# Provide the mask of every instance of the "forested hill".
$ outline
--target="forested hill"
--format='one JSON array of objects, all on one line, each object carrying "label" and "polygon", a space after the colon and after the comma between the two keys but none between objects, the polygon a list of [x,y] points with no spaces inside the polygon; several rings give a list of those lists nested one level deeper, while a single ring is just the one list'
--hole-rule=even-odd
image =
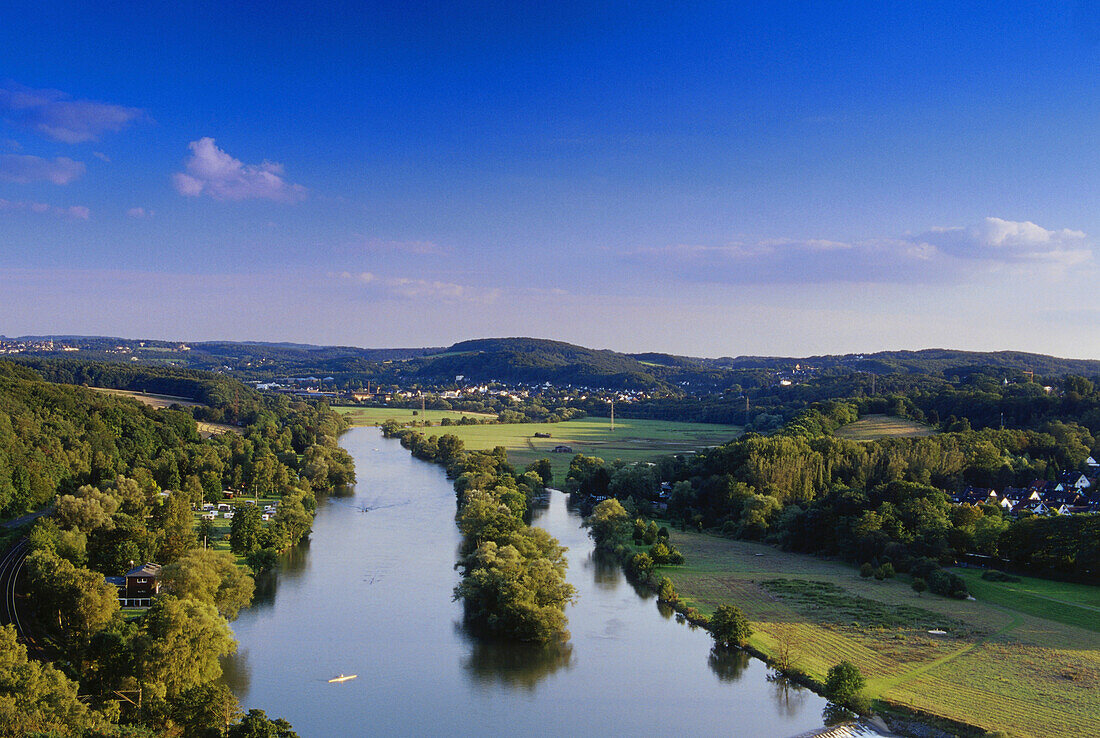
[{"label": "forested hill", "polygon": [[595,350],[563,342],[529,338],[473,339],[455,344],[439,356],[429,357],[417,372],[418,377],[449,381],[460,375],[477,380],[491,379],[515,382],[549,382],[559,384],[637,388],[646,388],[664,385],[663,378],[633,357],[609,350]]},{"label": "forested hill", "polygon": [[1064,376],[1069,375],[1100,376],[1100,360],[1070,359],[1017,351],[977,352],[937,348],[912,351],[888,351],[864,354],[824,355],[805,357],[763,357],[753,356],[725,357],[704,363],[735,369],[758,369],[781,370],[790,369],[797,365],[825,369],[846,369],[883,374],[900,373],[928,374],[935,376],[946,376],[969,373],[978,368],[1017,371],[1031,371],[1044,376]]},{"label": "forested hill", "polygon": [[[1069,375],[1100,377],[1100,361],[1064,358],[1014,351],[980,352],[940,349],[799,357],[729,356],[718,358],[687,357],[655,352],[629,354],[606,349],[594,349],[554,340],[521,337],[468,340],[446,347],[380,349],[284,343],[220,342],[185,343],[96,337],[48,336],[0,340],[0,351],[20,351],[12,357],[22,361],[79,356],[81,363],[96,361],[228,372],[245,381],[312,376],[331,379],[339,387],[359,387],[368,382],[396,385],[454,383],[459,375],[467,382],[499,381],[611,388],[685,390],[692,392],[717,392],[775,385],[777,373],[791,378],[836,377],[871,374],[901,378],[927,377],[952,381],[980,372],[1016,376],[1028,371],[1052,380]],[[78,382],[90,380],[58,379]]]}]

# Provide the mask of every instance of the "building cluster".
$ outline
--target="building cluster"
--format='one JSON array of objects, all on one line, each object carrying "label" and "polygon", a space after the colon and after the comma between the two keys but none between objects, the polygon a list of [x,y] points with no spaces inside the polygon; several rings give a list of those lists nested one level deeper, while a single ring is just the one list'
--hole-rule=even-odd
[{"label": "building cluster", "polygon": [[1066,472],[1057,480],[1036,480],[1026,487],[1006,487],[1000,492],[994,489],[968,486],[962,492],[952,495],[952,501],[956,504],[994,504],[1013,515],[1029,514],[1036,515],[1062,515],[1100,513],[1100,464],[1091,457],[1086,461],[1087,472],[1073,471]]},{"label": "building cluster", "polygon": [[47,353],[62,351],[69,352],[80,351],[79,347],[51,340],[0,339],[0,354]]}]

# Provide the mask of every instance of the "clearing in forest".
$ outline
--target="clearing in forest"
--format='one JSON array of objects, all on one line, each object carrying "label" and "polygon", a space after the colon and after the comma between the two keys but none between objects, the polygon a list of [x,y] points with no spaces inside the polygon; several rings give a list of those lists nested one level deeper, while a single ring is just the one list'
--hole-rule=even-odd
[{"label": "clearing in forest", "polygon": [[867,415],[855,422],[841,427],[835,433],[836,437],[859,441],[867,441],[891,437],[920,437],[934,435],[936,431],[928,425],[904,418],[877,414]]}]

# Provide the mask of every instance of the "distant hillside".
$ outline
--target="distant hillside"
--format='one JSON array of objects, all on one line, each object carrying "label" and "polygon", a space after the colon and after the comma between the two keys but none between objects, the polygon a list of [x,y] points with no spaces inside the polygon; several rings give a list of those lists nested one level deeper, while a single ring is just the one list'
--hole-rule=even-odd
[{"label": "distant hillside", "polygon": [[460,374],[475,381],[492,380],[515,382],[549,382],[560,384],[630,388],[650,388],[664,385],[664,381],[649,368],[631,356],[608,350],[596,350],[557,341],[529,338],[503,338],[464,341],[453,345],[438,357],[429,357],[416,372],[417,376],[427,379],[450,381]]},{"label": "distant hillside", "polygon": [[[537,338],[491,338],[463,341],[448,347],[371,349],[348,346],[319,346],[307,344],[217,341],[190,343],[105,337],[41,336],[0,340],[0,349],[24,351],[18,357],[54,357],[230,372],[242,380],[261,380],[289,376],[333,377],[339,386],[357,386],[368,381],[395,384],[449,384],[460,374],[468,381],[541,383],[621,389],[680,389],[699,394],[758,390],[777,384],[776,373],[795,381],[817,376],[817,382],[842,381],[853,373],[870,373],[910,384],[919,377],[934,381],[961,379],[977,372],[1018,378],[1027,370],[1052,380],[1069,374],[1100,378],[1100,361],[1069,359],[1015,351],[977,352],[943,349],[797,357],[746,356],[714,358],[687,357],[655,352],[629,354]],[[894,385],[879,383],[880,392]]]},{"label": "distant hillside", "polygon": [[955,374],[967,374],[982,368],[1002,369],[1017,372],[1033,370],[1038,375],[1055,377],[1069,375],[1100,376],[1100,360],[1068,359],[1039,354],[1012,351],[978,352],[947,349],[925,349],[913,351],[887,351],[863,354],[825,355],[802,357],[764,357],[744,356],[733,358],[726,357],[714,360],[715,364],[732,369],[755,369],[790,370],[796,365],[821,369],[844,368],[859,371],[887,374],[900,372],[948,376]]}]

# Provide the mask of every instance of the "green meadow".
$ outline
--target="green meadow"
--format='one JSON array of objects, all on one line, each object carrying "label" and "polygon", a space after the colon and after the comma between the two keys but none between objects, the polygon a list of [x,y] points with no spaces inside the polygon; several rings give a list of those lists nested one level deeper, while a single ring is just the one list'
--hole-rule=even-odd
[{"label": "green meadow", "polygon": [[[955,600],[912,591],[908,577],[879,581],[861,578],[855,568],[833,561],[781,551],[770,546],[699,533],[672,531],[672,541],[686,557],[686,565],[660,571],[671,577],[681,597],[708,614],[724,603],[740,606],[753,625],[752,647],[773,657],[783,650],[790,651],[794,666],[820,681],[830,667],[844,659],[854,662],[867,678],[866,696],[1013,736],[1097,735],[1100,718],[1100,644],[1100,611],[1092,610],[1100,593],[1098,588],[1026,579],[1022,583],[1004,585],[982,581],[978,572],[957,570],[972,585],[976,600]],[[1054,607],[1053,597],[1077,609],[1066,614]],[[946,635],[929,634],[929,630],[946,630]]]},{"label": "green meadow", "polygon": [[[628,462],[651,461],[662,456],[691,452],[728,442],[742,433],[740,426],[648,420],[616,419],[615,429],[611,430],[609,418],[590,418],[554,423],[493,424],[462,426],[433,426],[418,429],[427,434],[453,434],[461,438],[468,449],[478,450],[504,446],[508,451],[510,461],[519,468],[543,457],[551,460],[555,483],[561,485],[573,456],[578,453],[602,458],[609,462],[619,458]],[[444,416],[456,420],[464,414],[469,416],[474,414],[431,410],[413,417],[411,410],[392,410],[385,408],[336,408],[357,425],[376,425],[391,417],[400,421],[427,420],[437,424]],[[569,446],[570,453],[555,453],[551,450],[557,446]],[[535,433],[549,433],[551,438],[536,438]]]}]

